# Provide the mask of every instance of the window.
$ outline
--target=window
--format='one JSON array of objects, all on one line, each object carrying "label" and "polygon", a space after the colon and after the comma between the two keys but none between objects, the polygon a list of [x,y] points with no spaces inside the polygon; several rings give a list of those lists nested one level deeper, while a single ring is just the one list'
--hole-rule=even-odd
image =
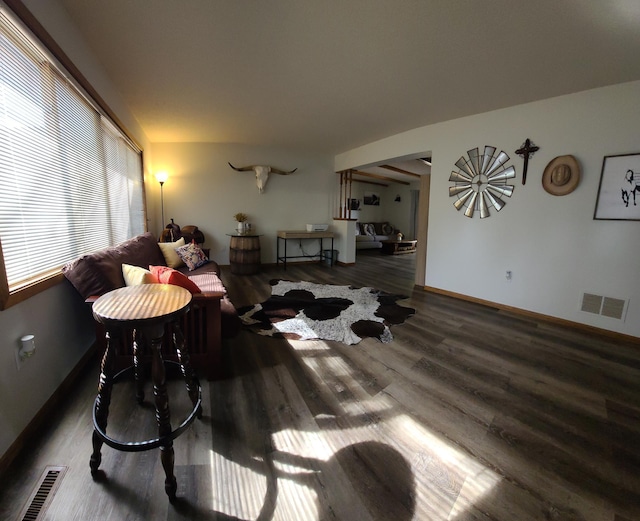
[{"label": "window", "polygon": [[144,218],[141,151],[70,81],[55,61],[42,51],[5,14],[0,13],[0,248],[0,303],[3,307],[12,294],[60,272],[61,266],[80,255],[119,243],[144,231]]}]

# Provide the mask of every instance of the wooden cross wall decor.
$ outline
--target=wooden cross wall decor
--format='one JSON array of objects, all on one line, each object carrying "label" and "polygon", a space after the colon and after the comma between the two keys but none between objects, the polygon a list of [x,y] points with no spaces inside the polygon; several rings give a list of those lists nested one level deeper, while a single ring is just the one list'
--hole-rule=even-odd
[{"label": "wooden cross wall decor", "polygon": [[533,156],[534,153],[540,149],[540,148],[533,143],[528,137],[521,147],[514,152],[524,158],[524,163],[522,179],[522,184],[525,185],[529,158]]}]

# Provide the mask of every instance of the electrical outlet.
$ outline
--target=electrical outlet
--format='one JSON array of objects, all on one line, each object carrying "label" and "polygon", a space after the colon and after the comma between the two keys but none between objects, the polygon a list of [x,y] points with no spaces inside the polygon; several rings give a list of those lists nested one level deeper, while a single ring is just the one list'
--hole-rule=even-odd
[{"label": "electrical outlet", "polygon": [[512,272],[511,270],[507,270],[505,276],[506,280],[510,282],[512,279]]}]

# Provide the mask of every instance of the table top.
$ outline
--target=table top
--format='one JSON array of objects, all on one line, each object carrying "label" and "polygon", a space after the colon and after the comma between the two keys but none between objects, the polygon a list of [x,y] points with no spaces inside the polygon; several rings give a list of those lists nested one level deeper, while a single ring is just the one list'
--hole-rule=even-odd
[{"label": "table top", "polygon": [[131,327],[141,326],[157,322],[165,322],[187,311],[192,298],[191,292],[181,287],[167,284],[144,284],[137,286],[130,286],[117,289],[103,295],[94,302],[92,309],[94,317],[99,323]]},{"label": "table top", "polygon": [[391,239],[387,240],[382,240],[381,243],[390,244],[399,244],[404,243],[413,244],[413,245],[417,244],[417,240],[413,240],[403,239],[399,240],[395,239]]},{"label": "table top", "polygon": [[304,230],[287,230],[283,231],[277,231],[277,237],[285,239],[293,239],[316,238],[334,238],[334,233],[330,231],[326,231],[322,232],[316,231],[317,232],[311,231],[311,232]]}]

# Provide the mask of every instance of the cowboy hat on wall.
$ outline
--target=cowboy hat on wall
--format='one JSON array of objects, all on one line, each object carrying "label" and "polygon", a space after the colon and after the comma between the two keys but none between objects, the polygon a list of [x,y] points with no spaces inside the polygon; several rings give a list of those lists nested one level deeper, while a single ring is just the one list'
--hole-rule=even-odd
[{"label": "cowboy hat on wall", "polygon": [[571,193],[578,186],[580,179],[580,167],[575,157],[571,155],[564,155],[555,158],[549,162],[544,171],[542,178],[542,187],[549,193],[556,196],[562,196]]}]

